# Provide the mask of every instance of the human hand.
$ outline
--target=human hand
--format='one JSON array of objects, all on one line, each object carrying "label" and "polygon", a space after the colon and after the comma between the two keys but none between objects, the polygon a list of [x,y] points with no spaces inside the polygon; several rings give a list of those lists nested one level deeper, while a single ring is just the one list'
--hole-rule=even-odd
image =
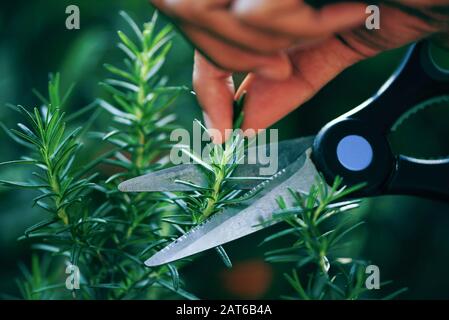
[{"label": "human hand", "polygon": [[[216,63],[212,64],[199,53],[195,53],[194,86],[200,103],[206,114],[205,119],[208,126],[219,130],[223,134],[214,137],[214,142],[220,143],[225,129],[232,127],[232,106],[235,94],[232,79],[232,71],[252,71],[238,90],[237,97],[246,90],[244,129],[263,129],[275,122],[309,99],[344,69],[361,60],[372,56],[382,51],[398,47],[425,37],[447,35],[449,11],[448,0],[400,0],[387,2],[380,5],[382,26],[380,30],[369,30],[359,26],[338,32],[338,27],[335,35],[316,35],[304,37],[304,30],[308,30],[308,26],[298,19],[282,19],[283,15],[289,15],[290,10],[280,10],[288,3],[292,5],[301,1],[281,0],[277,1],[263,0],[232,0],[233,7],[229,8],[229,1],[221,1],[228,4],[227,9],[241,24],[270,35],[275,34],[281,38],[294,36],[295,31],[297,37],[293,45],[284,49],[280,46],[275,49],[282,51],[275,54],[260,56],[261,48],[248,48],[222,37],[215,37],[212,32],[202,35],[210,47],[209,53],[218,48],[219,58],[206,52],[207,57]],[[252,62],[243,69],[222,63],[228,58],[239,63]],[[308,44],[318,40],[322,41],[312,46],[304,48],[296,45],[302,41]],[[258,72],[267,66],[280,71]],[[225,49],[236,50],[229,57]],[[347,9],[354,17],[360,13]],[[257,4],[262,7],[257,10],[253,8]],[[328,10],[325,6],[321,12]],[[344,6],[339,9],[345,11]],[[286,67],[285,60],[290,67]],[[339,7],[330,7],[334,10]],[[328,19],[334,18],[331,14]]]},{"label": "human hand", "polygon": [[[287,55],[283,50],[296,46],[305,45],[330,36],[334,33],[360,24],[365,18],[365,5],[358,3],[343,3],[331,4],[319,10],[314,9],[301,0],[247,0],[243,1],[225,0],[150,0],[154,5],[173,20],[179,28],[203,55],[209,58],[216,65],[225,70],[237,72],[253,72],[272,79],[284,79],[291,75],[292,69]],[[265,26],[259,26],[248,23],[252,21],[257,24],[257,17],[269,12],[273,30],[266,30]],[[251,11],[251,16],[246,13]]]}]

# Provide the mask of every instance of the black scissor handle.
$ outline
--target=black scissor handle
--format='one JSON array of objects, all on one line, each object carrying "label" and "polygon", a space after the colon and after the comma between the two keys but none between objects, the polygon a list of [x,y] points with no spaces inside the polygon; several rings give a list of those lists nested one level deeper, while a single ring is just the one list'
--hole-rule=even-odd
[{"label": "black scissor handle", "polygon": [[333,181],[336,176],[341,176],[347,185],[352,185],[365,182],[368,186],[363,190],[363,195],[396,194],[410,194],[443,199],[449,201],[449,159],[435,160],[422,160],[393,155],[387,139],[387,135],[396,121],[404,114],[419,104],[438,96],[449,95],[449,70],[441,69],[433,60],[429,41],[424,41],[412,46],[398,69],[373,97],[354,109],[327,124],[319,133],[314,141],[313,154],[313,159],[318,168],[329,182]]}]

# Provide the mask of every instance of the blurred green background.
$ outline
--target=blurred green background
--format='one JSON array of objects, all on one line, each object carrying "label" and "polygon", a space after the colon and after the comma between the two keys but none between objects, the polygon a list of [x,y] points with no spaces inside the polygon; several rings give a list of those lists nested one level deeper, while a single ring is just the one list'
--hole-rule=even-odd
[{"label": "blurred green background", "polygon": [[[64,88],[73,83],[77,84],[70,103],[72,112],[104,94],[97,83],[107,75],[102,66],[105,62],[116,64],[123,58],[116,48],[117,39],[116,31],[126,27],[117,12],[124,9],[140,24],[150,19],[152,9],[146,0],[87,1],[17,0],[0,3],[0,119],[8,127],[14,127],[18,116],[5,106],[7,102],[32,107],[38,102],[31,92],[32,87],[45,93],[49,72],[61,72]],[[381,197],[364,201],[360,211],[366,223],[354,236],[353,245],[359,256],[379,266],[381,271],[381,281],[393,280],[383,294],[405,287],[409,288],[400,298],[449,298],[449,204],[411,197]],[[271,230],[267,230],[230,244],[226,248],[236,267],[230,271],[226,270],[215,254],[205,254],[182,271],[188,289],[202,298],[275,298],[288,292],[288,286],[282,275],[286,267],[268,265],[263,262],[263,253],[267,248],[256,246]],[[313,134],[328,121],[357,105],[372,94],[392,72],[405,50],[396,50],[359,64],[346,71],[319,93],[316,97],[276,125],[282,139]],[[39,220],[39,210],[31,208],[32,193],[0,189],[0,293],[16,294],[14,279],[19,275],[18,262],[30,263],[29,245],[15,241],[28,226]],[[430,108],[411,118],[390,137],[395,151],[418,157],[449,156],[449,106]],[[178,35],[163,72],[169,76],[171,84],[191,86],[192,48]],[[199,108],[193,96],[185,94],[177,101],[175,109],[181,124],[188,126],[194,118],[200,118]],[[20,157],[23,150],[8,139],[4,132],[0,132],[0,162]],[[71,4],[79,5],[81,13],[81,29],[73,31],[65,29],[65,7]],[[5,179],[26,180],[28,174],[19,167],[0,167],[0,178]],[[94,148],[87,140],[87,148]]]}]

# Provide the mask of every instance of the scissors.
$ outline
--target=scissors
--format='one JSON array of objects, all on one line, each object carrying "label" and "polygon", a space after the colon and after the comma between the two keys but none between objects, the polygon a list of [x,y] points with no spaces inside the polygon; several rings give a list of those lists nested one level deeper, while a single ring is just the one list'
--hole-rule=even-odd
[{"label": "scissors", "polygon": [[[398,121],[415,111],[418,106],[432,99],[449,99],[449,71],[438,66],[432,55],[429,42],[423,41],[412,45],[399,67],[374,96],[352,110],[340,116],[323,127],[316,136],[283,141],[277,145],[279,154],[279,171],[262,182],[244,181],[237,188],[261,191],[250,200],[228,207],[192,229],[144,262],[147,266],[152,267],[175,261],[221,245],[253,233],[275,223],[273,213],[279,209],[276,199],[280,197],[292,201],[289,188],[307,194],[319,175],[330,185],[337,176],[341,177],[345,185],[350,186],[362,183],[366,186],[360,191],[362,196],[395,195],[415,195],[449,201],[449,158],[434,160],[417,159],[401,155],[394,155],[387,140],[387,135]],[[131,179],[120,184],[118,189],[125,192],[189,191],[189,185],[177,183],[177,180],[190,181],[197,185],[206,185],[206,177],[199,165],[183,164]],[[243,177],[254,176],[260,166],[258,163],[252,165],[246,164],[239,165],[234,174]]]}]

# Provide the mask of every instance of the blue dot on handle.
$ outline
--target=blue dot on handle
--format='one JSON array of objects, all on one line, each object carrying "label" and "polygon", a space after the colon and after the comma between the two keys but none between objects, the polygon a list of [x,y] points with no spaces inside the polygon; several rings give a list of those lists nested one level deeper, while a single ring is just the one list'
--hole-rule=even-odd
[{"label": "blue dot on handle", "polygon": [[373,152],[372,148],[370,144],[364,137],[357,135],[348,135],[339,142],[337,146],[337,157],[340,163],[347,169],[353,171],[361,171],[367,168],[371,163],[373,159]]}]

